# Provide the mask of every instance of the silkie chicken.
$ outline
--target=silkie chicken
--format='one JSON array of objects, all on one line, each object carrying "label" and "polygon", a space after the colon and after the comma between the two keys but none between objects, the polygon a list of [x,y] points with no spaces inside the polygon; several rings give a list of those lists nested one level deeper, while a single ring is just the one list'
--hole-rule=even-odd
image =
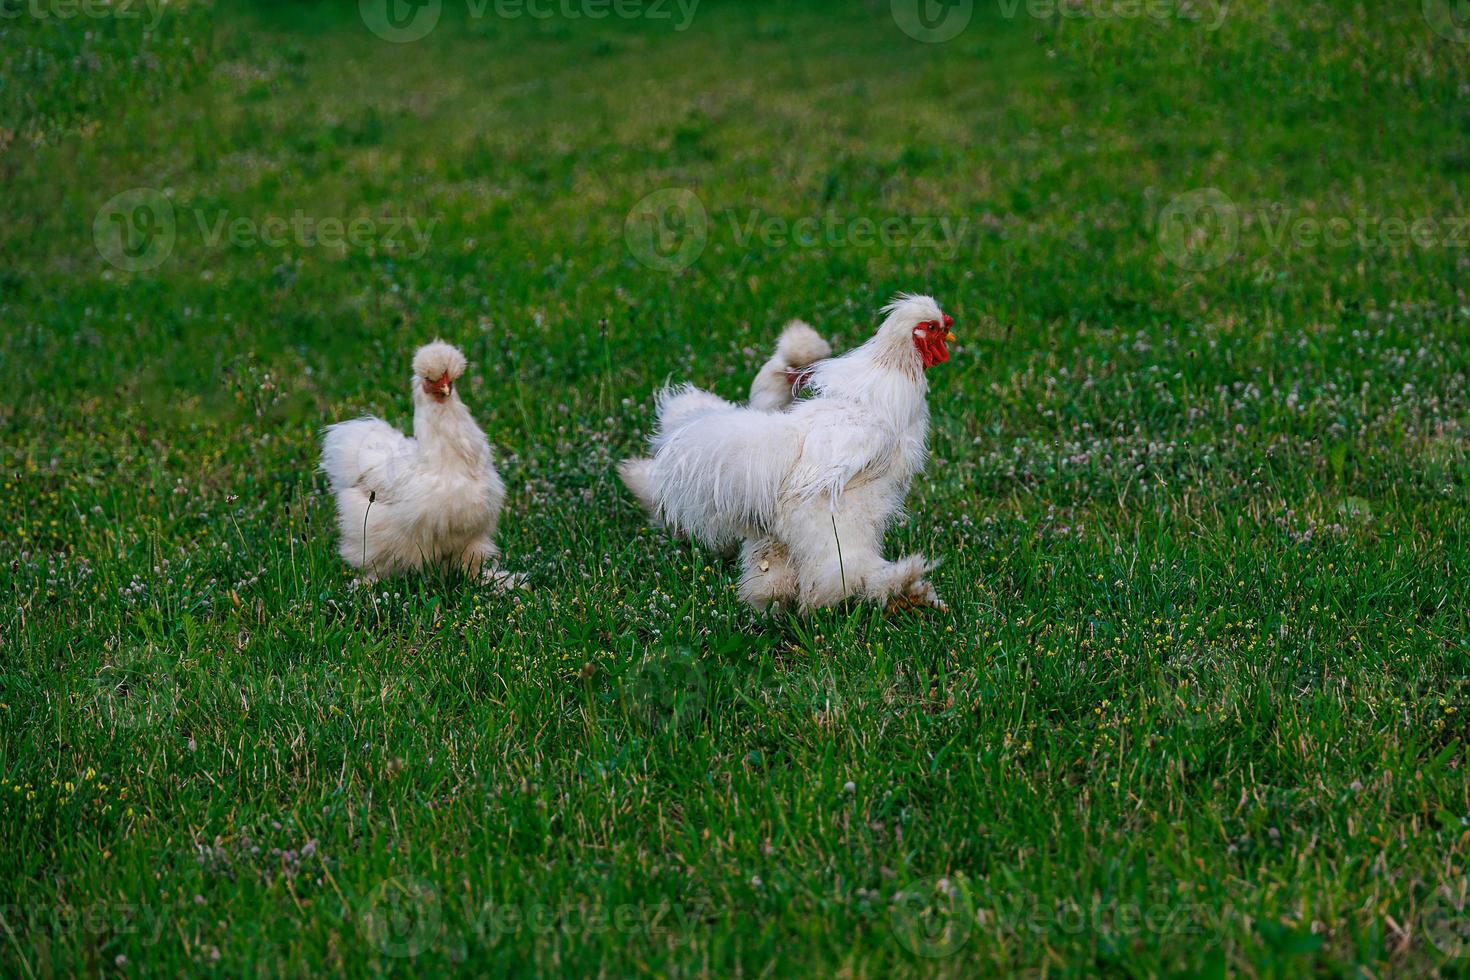
[{"label": "silkie chicken", "polygon": [[911,481],[925,464],[928,421],[926,370],[949,360],[952,320],[931,297],[904,294],[884,308],[885,319],[871,340],[844,355],[815,363],[802,385],[814,396],[777,411],[735,405],[692,386],[663,389],[657,400],[657,427],[650,441],[652,457],[623,460],[618,469],[623,480],[653,518],[720,551],[740,543],[742,568],[740,595],[756,608],[795,603],[802,612],[833,605],[853,594],[888,605],[946,608],[925,576],[937,564],[916,553],[890,562],[881,555],[884,531],[901,512]]},{"label": "silkie chicken", "polygon": [[499,552],[493,541],[507,490],[494,465],[491,445],[456,393],[455,383],[465,371],[467,361],[458,349],[438,339],[414,352],[411,387],[414,406],[413,438],[406,437],[383,420],[368,416],[332,425],[325,430],[321,463],[335,496],[341,537],[339,552],[349,564],[362,570],[367,580],[441,563],[458,567],[501,588],[518,587],[523,578],[496,569]]}]

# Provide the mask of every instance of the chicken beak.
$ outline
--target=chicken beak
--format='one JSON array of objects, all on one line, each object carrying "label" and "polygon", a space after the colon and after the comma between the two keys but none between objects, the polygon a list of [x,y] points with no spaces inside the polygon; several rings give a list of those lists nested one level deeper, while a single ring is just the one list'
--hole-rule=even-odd
[{"label": "chicken beak", "polygon": [[951,331],[946,334],[945,339],[947,343],[952,343],[956,342],[957,338],[955,334]]}]

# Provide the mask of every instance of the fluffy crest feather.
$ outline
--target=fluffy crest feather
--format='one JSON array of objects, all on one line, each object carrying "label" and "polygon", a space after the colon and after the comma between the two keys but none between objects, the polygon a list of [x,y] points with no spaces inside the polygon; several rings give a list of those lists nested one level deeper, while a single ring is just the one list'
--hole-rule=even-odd
[{"label": "fluffy crest feather", "polygon": [[915,322],[942,319],[943,312],[937,301],[929,295],[900,292],[887,304],[881,310],[887,321],[907,322],[911,320]]},{"label": "fluffy crest feather", "polygon": [[467,362],[463,354],[454,346],[441,340],[436,340],[419,348],[415,353],[413,360],[413,371],[419,377],[437,381],[447,373],[451,380],[457,380],[465,371]]}]

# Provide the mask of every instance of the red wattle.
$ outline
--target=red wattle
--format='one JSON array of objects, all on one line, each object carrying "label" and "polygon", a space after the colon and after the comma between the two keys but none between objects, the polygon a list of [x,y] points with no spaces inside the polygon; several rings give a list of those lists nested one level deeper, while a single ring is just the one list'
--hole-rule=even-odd
[{"label": "red wattle", "polygon": [[937,324],[932,327],[923,327],[924,336],[920,337],[917,330],[914,336],[914,343],[921,356],[923,365],[926,370],[940,364],[947,362],[949,358],[949,353],[943,335],[937,328]]}]

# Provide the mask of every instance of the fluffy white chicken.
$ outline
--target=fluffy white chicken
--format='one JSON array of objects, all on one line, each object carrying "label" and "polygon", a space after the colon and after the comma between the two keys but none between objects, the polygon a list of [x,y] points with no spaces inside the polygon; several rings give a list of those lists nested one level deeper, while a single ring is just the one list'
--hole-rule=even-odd
[{"label": "fluffy white chicken", "polygon": [[952,321],[929,296],[901,295],[884,309],[885,319],[871,340],[842,356],[816,363],[804,384],[815,396],[780,411],[738,406],[691,386],[663,390],[658,397],[658,424],[651,441],[652,457],[624,460],[618,469],[624,482],[655,519],[720,550],[741,543],[741,597],[758,608],[793,602],[803,611],[835,604],[852,595],[890,604],[945,607],[925,575],[936,565],[917,553],[890,562],[881,555],[884,531],[901,510],[911,482],[925,462],[928,421],[926,370],[948,360]]},{"label": "fluffy white chicken", "polygon": [[411,386],[414,408],[413,438],[406,437],[381,419],[368,416],[332,425],[325,430],[321,463],[337,502],[341,556],[370,580],[435,564],[451,564],[502,588],[520,585],[521,577],[495,569],[499,552],[493,540],[506,493],[487,439],[455,392],[455,383],[467,368],[465,358],[456,347],[437,340],[415,351]]}]

